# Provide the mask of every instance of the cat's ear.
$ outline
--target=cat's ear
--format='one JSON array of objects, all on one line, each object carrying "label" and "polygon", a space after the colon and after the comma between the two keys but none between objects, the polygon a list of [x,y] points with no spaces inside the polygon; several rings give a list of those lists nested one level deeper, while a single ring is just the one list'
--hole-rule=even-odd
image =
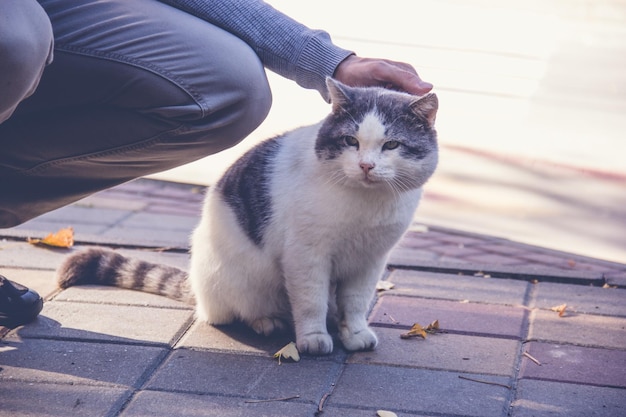
[{"label": "cat's ear", "polygon": [[421,97],[414,101],[410,105],[411,109],[415,115],[426,120],[432,128],[433,124],[434,125],[438,108],[438,100],[437,96],[433,92]]},{"label": "cat's ear", "polygon": [[347,87],[343,84],[338,81],[328,77],[326,79],[326,84],[329,94],[333,112],[343,109],[344,105],[348,103],[349,99],[348,98]]}]

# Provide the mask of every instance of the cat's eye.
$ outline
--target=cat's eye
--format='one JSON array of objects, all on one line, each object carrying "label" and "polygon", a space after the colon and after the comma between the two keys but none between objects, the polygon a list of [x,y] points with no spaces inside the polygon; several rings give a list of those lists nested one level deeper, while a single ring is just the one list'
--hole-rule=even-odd
[{"label": "cat's eye", "polygon": [[398,141],[393,141],[393,140],[391,141],[386,141],[388,142],[384,143],[383,148],[385,150],[392,150],[398,148],[400,144]]},{"label": "cat's eye", "polygon": [[359,143],[357,139],[355,137],[351,136],[344,136],[343,139],[347,146],[356,147],[358,150],[359,144]]}]

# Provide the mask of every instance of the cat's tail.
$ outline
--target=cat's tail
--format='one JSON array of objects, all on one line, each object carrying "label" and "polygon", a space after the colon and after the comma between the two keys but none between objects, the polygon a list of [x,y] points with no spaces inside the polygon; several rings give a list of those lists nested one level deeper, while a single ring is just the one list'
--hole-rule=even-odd
[{"label": "cat's tail", "polygon": [[179,269],[169,266],[151,263],[133,258],[129,258],[111,250],[92,248],[68,256],[58,269],[56,276],[59,287],[64,289],[74,285],[106,285],[146,292],[164,296],[193,305],[195,300],[187,279],[187,273]]}]

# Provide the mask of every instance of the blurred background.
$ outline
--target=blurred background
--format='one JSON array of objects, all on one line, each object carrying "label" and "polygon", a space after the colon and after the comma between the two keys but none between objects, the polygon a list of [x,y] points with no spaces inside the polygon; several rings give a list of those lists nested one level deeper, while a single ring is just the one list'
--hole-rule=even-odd
[{"label": "blurred background", "polygon": [[[328,30],[336,44],[365,56],[386,58],[411,63],[423,79],[434,84],[440,103],[437,123],[441,152],[439,169],[426,187],[425,197],[415,216],[417,222],[481,233],[626,264],[626,0],[391,0],[372,2],[345,0],[306,2],[270,0],[271,5],[310,27]],[[153,177],[165,180],[210,185],[233,160],[259,141],[299,126],[319,122],[330,110],[316,91],[306,90],[269,72],[275,102],[268,118],[249,138],[235,148]]]}]

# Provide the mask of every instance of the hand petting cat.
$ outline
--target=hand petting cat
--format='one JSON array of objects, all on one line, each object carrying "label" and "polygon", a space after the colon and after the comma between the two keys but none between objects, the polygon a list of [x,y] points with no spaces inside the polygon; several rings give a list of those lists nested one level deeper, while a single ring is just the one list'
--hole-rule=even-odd
[{"label": "hand petting cat", "polygon": [[347,85],[364,87],[377,86],[421,96],[432,90],[433,86],[432,84],[422,80],[415,70],[410,64],[383,59],[367,58],[351,55],[339,64],[334,73],[334,78]]}]

